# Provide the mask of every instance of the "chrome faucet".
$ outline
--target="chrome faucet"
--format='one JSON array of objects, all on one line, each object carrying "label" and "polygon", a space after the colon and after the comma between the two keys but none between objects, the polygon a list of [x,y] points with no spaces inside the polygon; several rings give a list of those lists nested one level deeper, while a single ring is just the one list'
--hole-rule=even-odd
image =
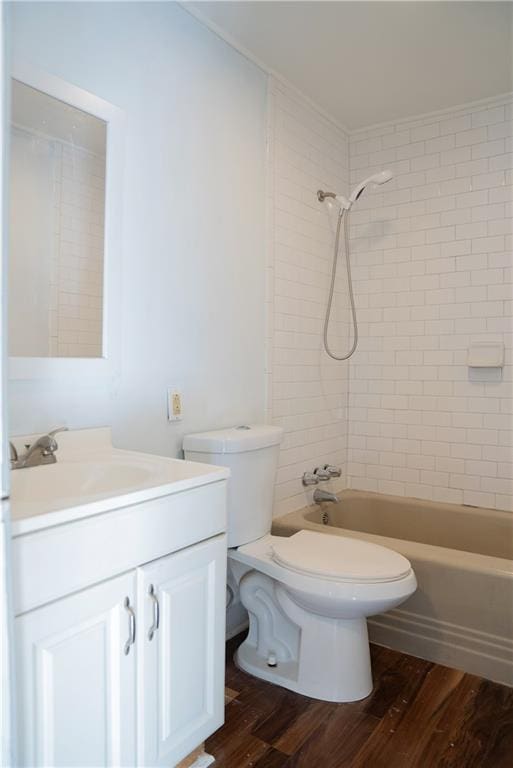
[{"label": "chrome faucet", "polygon": [[338,503],[339,499],[336,495],[330,492],[321,489],[315,488],[313,496],[313,500],[315,503],[320,504],[325,501],[334,503]]},{"label": "chrome faucet", "polygon": [[54,437],[55,434],[62,431],[67,431],[68,427],[59,427],[40,437],[31,445],[25,446],[27,451],[20,456],[12,442],[9,443],[10,449],[10,465],[12,470],[17,469],[26,468],[55,463],[57,459],[55,454],[58,449],[58,444]]}]

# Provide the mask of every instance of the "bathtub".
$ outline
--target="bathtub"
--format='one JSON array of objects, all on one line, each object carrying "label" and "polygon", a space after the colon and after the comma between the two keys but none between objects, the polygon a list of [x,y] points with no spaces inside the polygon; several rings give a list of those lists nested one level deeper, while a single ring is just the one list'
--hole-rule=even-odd
[{"label": "bathtub", "polygon": [[459,669],[508,685],[513,687],[513,513],[351,490],[339,493],[339,503],[310,506],[274,519],[272,533],[287,536],[302,528],[366,540],[391,548],[405,555],[413,565],[418,581],[418,591],[398,609],[369,619],[369,635],[373,642]]}]

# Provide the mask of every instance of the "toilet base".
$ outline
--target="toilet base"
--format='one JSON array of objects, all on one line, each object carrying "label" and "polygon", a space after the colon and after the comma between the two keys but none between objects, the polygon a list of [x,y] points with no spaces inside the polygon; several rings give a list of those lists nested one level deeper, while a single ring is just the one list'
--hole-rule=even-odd
[{"label": "toilet base", "polygon": [[297,662],[289,661],[280,662],[274,667],[269,666],[266,659],[262,658],[257,652],[256,648],[244,641],[234,654],[234,661],[237,667],[247,673],[271,683],[281,686],[298,693],[303,693],[298,690],[297,681],[297,672],[298,666]]},{"label": "toilet base", "polygon": [[[237,666],[244,671],[257,677],[311,698],[338,703],[356,701],[367,697],[372,691],[372,677],[366,619],[335,620],[308,614],[308,622],[300,627],[299,648],[297,658],[276,661],[275,667],[268,664],[269,657],[258,653],[257,646],[251,641],[254,636],[251,632],[235,653],[234,659]],[[302,614],[303,610],[294,604]]]},{"label": "toilet base", "polygon": [[[321,700],[339,703],[356,701],[366,698],[372,691],[372,678],[369,664],[368,675],[364,673],[363,678],[356,680],[352,670],[348,668],[352,681],[347,680],[335,691],[332,680],[324,691],[318,682],[311,686],[305,680],[300,679],[298,662],[290,661],[278,662],[276,666],[269,666],[267,660],[258,655],[256,649],[244,641],[235,653],[234,658],[236,666],[245,672],[261,679],[305,696]],[[352,666],[349,660],[348,667]]]}]

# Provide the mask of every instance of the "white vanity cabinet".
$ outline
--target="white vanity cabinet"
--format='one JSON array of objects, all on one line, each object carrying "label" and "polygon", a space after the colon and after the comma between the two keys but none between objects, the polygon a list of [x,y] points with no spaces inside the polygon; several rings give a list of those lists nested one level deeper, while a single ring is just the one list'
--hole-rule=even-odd
[{"label": "white vanity cabinet", "polygon": [[226,482],[217,482],[103,514],[13,537],[13,561],[15,577],[15,638],[18,684],[19,766],[67,768],[74,766],[165,766],[171,768],[224,722],[224,657],[226,561]]},{"label": "white vanity cabinet", "polygon": [[222,724],[224,715],[224,659],[218,650],[224,647],[226,586],[226,538],[220,537],[203,543],[145,566],[138,571],[138,606],[145,605],[145,620],[139,636],[138,701],[139,723],[138,764],[144,766],[169,766],[192,750]]},{"label": "white vanity cabinet", "polygon": [[123,766],[135,764],[136,684],[136,669],[134,648],[125,656],[124,647],[127,640],[128,616],[124,603],[126,598],[134,605],[136,593],[136,577],[133,571],[20,616],[15,621],[15,649],[17,656],[17,683],[19,723],[19,762],[21,766]]}]

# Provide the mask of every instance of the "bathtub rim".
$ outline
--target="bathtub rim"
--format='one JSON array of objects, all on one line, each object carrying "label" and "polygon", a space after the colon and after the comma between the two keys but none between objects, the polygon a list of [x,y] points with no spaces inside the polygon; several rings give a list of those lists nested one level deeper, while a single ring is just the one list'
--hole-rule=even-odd
[{"label": "bathtub rim", "polygon": [[[272,522],[272,533],[276,535],[291,535],[301,529],[306,529],[331,535],[336,535],[365,540],[398,551],[410,560],[420,560],[447,565],[452,568],[477,571],[484,574],[497,576],[513,580],[513,559],[504,558],[402,539],[312,522],[306,518],[307,513],[320,512],[321,506],[313,504],[274,518]],[[443,510],[450,512],[462,506],[436,502],[426,502],[422,500],[406,497],[396,497],[389,495],[349,489],[340,493],[341,501],[352,497],[377,499],[384,496],[391,502],[413,503],[417,505],[427,503],[435,505]],[[464,512],[475,510],[476,514],[481,511],[481,507],[463,507]],[[503,511],[483,509],[484,513],[511,514]]]}]

